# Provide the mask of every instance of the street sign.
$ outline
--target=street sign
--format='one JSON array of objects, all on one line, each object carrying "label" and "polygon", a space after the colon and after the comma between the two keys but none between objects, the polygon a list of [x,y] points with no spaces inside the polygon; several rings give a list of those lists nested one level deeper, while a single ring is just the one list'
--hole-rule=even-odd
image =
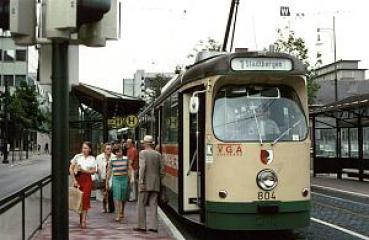
[{"label": "street sign", "polygon": [[290,10],[288,6],[281,6],[280,9],[280,16],[289,16],[291,15]]},{"label": "street sign", "polygon": [[135,128],[138,126],[139,122],[139,120],[137,116],[135,115],[129,115],[127,116],[117,116],[110,119],[108,119],[108,127],[111,129],[118,129],[126,127],[131,128]]},{"label": "street sign", "polygon": [[139,120],[137,116],[135,115],[130,115],[126,117],[126,123],[129,128],[136,128],[138,126],[139,122]]}]

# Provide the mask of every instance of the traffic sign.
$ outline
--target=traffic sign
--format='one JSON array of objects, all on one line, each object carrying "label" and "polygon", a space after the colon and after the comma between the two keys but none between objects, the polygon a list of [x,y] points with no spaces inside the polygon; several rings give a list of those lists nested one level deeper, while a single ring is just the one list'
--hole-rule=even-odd
[{"label": "traffic sign", "polygon": [[135,115],[128,115],[126,118],[126,125],[130,128],[136,128],[138,126],[139,122],[139,120],[137,116]]},{"label": "traffic sign", "polygon": [[291,15],[290,11],[289,6],[281,6],[280,9],[280,16],[289,16]]},{"label": "traffic sign", "polygon": [[126,127],[131,128],[135,128],[138,126],[139,122],[139,120],[137,116],[135,115],[129,115],[127,116],[117,116],[110,119],[108,119],[108,125],[110,129],[118,129]]}]

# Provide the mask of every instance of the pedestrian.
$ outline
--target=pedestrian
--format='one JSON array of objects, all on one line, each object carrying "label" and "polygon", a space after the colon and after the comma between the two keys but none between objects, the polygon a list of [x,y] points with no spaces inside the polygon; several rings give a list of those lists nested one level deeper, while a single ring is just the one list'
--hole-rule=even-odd
[{"label": "pedestrian", "polygon": [[109,184],[110,179],[107,178],[107,172],[110,162],[111,159],[113,155],[112,152],[112,145],[109,143],[105,143],[103,149],[103,153],[102,153],[96,157],[99,179],[105,183],[103,189],[97,190],[96,195],[96,199],[102,201],[102,212],[107,214],[108,210],[108,206],[109,202],[108,199],[109,197],[108,188],[106,188],[106,185]]},{"label": "pedestrian", "polygon": [[49,154],[49,145],[50,144],[46,143],[44,149],[45,154]]},{"label": "pedestrian", "polygon": [[125,203],[128,197],[128,187],[129,175],[132,170],[131,164],[127,157],[127,152],[120,143],[114,146],[113,151],[115,155],[111,160],[110,165],[108,169],[108,178],[112,175],[112,184],[113,196],[115,207],[116,216],[115,219],[118,223],[124,217],[124,213]]},{"label": "pedestrian", "polygon": [[153,149],[154,147],[153,137],[149,135],[146,135],[143,140],[144,150],[141,151],[139,155],[139,185],[138,208],[138,224],[136,228],[133,229],[136,231],[146,231],[147,226],[146,221],[146,206],[149,206],[152,212],[150,221],[148,221],[151,225],[148,230],[154,232],[158,232],[158,224],[157,213],[158,197],[160,190],[161,171],[162,169],[161,154]]},{"label": "pedestrian", "polygon": [[80,154],[75,155],[71,162],[69,171],[73,181],[75,187],[79,188],[83,192],[82,205],[82,211],[80,215],[80,224],[81,228],[86,228],[87,213],[90,206],[90,200],[92,185],[92,180],[91,175],[97,173],[97,164],[92,152],[92,144],[86,141],[82,145],[82,150]]},{"label": "pedestrian", "polygon": [[38,155],[42,154],[41,153],[41,145],[39,143],[37,146]]},{"label": "pedestrian", "polygon": [[158,143],[155,147],[155,150],[160,153],[160,145]]},{"label": "pedestrian", "polygon": [[138,179],[139,159],[139,155],[137,150],[132,139],[130,138],[128,139],[127,140],[127,155],[128,159],[132,162],[132,166],[133,172],[131,177],[130,188],[129,201],[136,201],[137,197],[138,187]]}]

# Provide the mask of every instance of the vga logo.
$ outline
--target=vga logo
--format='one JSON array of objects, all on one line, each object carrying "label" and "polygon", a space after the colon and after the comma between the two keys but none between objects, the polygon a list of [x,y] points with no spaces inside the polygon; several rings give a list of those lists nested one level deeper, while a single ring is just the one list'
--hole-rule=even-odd
[{"label": "vga logo", "polygon": [[268,165],[273,161],[273,150],[261,150],[260,155],[260,159],[263,164]]}]

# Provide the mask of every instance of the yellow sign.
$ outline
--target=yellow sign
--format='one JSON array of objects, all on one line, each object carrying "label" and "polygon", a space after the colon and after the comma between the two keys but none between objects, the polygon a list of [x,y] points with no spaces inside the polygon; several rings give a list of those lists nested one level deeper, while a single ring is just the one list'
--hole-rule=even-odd
[{"label": "yellow sign", "polygon": [[110,119],[108,119],[108,127],[111,129],[118,129],[126,127],[131,128],[135,128],[138,126],[139,122],[139,120],[137,116],[135,115],[128,115],[127,117],[121,116],[114,117]]},{"label": "yellow sign", "polygon": [[168,125],[170,129],[174,129],[178,128],[178,124],[177,117],[169,117],[167,120],[167,125]]},{"label": "yellow sign", "polygon": [[130,128],[136,128],[138,126],[139,122],[139,120],[137,116],[135,115],[128,115],[126,118],[126,125]]}]

